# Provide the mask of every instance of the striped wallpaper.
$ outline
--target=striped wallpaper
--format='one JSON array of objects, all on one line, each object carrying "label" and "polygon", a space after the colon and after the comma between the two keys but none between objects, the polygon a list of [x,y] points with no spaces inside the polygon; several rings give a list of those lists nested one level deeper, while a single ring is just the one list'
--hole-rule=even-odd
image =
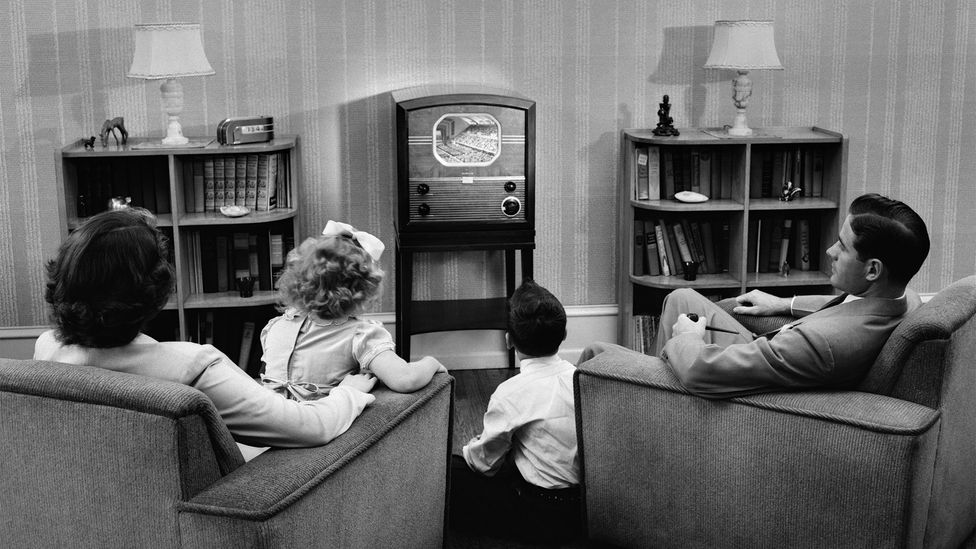
[{"label": "striped wallpaper", "polygon": [[[615,303],[614,207],[621,129],[654,126],[660,96],[670,94],[676,126],[722,125],[732,120],[729,72],[703,70],[715,19],[766,18],[775,20],[777,46],[786,71],[751,73],[755,87],[749,110],[752,125],[818,125],[845,132],[850,138],[848,198],[873,190],[907,201],[929,222],[934,249],[913,287],[929,293],[976,270],[976,50],[976,5],[970,0],[819,0],[531,0],[442,1],[318,0],[2,0],[0,26],[0,240],[0,326],[45,324],[43,265],[59,244],[53,151],[65,143],[96,133],[103,119],[122,115],[132,136],[163,135],[158,84],[128,79],[133,23],[171,21],[201,22],[206,52],[217,75],[184,80],[187,105],[182,117],[187,135],[213,135],[217,123],[228,116],[271,114],[279,131],[302,136],[303,232],[317,233],[329,218],[346,221],[379,235],[391,249],[384,262],[391,278],[395,187],[391,90],[421,84],[470,83],[512,89],[537,101],[537,227],[536,276],[569,306]],[[424,255],[416,268],[415,293],[420,298],[478,297],[502,293],[499,255],[480,253]],[[378,311],[393,311],[392,277]]]}]

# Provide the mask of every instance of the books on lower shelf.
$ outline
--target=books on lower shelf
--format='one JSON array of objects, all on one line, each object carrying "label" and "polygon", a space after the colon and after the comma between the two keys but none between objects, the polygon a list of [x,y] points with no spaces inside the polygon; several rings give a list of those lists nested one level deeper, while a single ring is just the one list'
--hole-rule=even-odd
[{"label": "books on lower shelf", "polygon": [[671,276],[683,274],[683,261],[694,261],[699,263],[698,273],[703,274],[715,274],[727,272],[729,267],[728,258],[729,224],[727,220],[718,220],[686,218],[677,220],[651,219],[635,219],[633,238],[633,275],[638,276]]},{"label": "books on lower shelf", "polygon": [[634,351],[644,354],[655,354],[655,342],[659,326],[660,315],[634,315]]},{"label": "books on lower shelf", "polygon": [[787,262],[790,270],[810,271],[819,269],[818,252],[815,248],[817,242],[815,217],[772,215],[752,220],[749,232],[749,244],[747,262],[749,273],[782,273]]},{"label": "books on lower shelf", "polygon": [[254,290],[271,291],[284,263],[283,258],[293,239],[290,233],[286,233],[280,228],[272,226],[245,230],[226,228],[205,229],[190,232],[186,235],[188,254],[187,263],[190,284],[188,288],[190,294],[236,291],[236,281],[239,277],[256,279]]},{"label": "books on lower shelf", "polygon": [[191,341],[202,344],[211,344],[252,377],[258,377],[263,367],[261,359],[263,354],[260,338],[260,333],[269,320],[278,314],[271,306],[250,309],[228,309],[202,310],[189,313],[187,338]]}]

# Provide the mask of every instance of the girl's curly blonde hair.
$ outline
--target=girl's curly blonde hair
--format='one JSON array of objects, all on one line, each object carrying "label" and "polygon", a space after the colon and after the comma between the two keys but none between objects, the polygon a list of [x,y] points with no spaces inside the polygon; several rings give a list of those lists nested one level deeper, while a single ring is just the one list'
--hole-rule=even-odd
[{"label": "girl's curly blonde hair", "polygon": [[277,288],[279,311],[292,307],[325,319],[332,319],[350,315],[366,307],[368,303],[379,296],[384,273],[380,267],[350,235],[309,237],[288,254],[285,267],[279,279]]}]

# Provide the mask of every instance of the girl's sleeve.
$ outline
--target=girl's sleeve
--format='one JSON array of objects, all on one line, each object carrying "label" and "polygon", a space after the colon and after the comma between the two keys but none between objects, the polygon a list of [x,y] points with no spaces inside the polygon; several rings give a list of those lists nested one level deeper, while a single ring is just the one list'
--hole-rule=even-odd
[{"label": "girl's sleeve", "polygon": [[370,320],[363,320],[353,336],[352,351],[354,357],[360,365],[363,372],[369,372],[369,365],[376,356],[385,351],[390,350],[395,351],[395,344],[390,334],[381,323]]},{"label": "girl's sleeve", "polygon": [[302,402],[294,401],[263,387],[239,368],[228,358],[213,346],[203,345],[197,359],[206,365],[192,385],[210,398],[237,441],[256,446],[301,447],[324,445],[347,430],[355,419],[375,399],[373,395],[343,386],[334,387],[328,396],[318,400]]}]

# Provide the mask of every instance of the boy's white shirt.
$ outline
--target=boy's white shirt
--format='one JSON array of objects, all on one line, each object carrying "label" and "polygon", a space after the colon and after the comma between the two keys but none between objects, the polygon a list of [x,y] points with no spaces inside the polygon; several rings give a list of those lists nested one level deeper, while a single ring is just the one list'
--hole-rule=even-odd
[{"label": "boy's white shirt", "polygon": [[576,367],[556,355],[523,359],[520,363],[520,373],[500,384],[491,396],[484,418],[484,431],[462,448],[463,456],[471,469],[490,476],[495,474],[504,462],[510,450],[516,466],[524,479],[532,484],[546,489],[561,488],[577,485],[579,481],[579,471],[573,389],[573,374]]}]

